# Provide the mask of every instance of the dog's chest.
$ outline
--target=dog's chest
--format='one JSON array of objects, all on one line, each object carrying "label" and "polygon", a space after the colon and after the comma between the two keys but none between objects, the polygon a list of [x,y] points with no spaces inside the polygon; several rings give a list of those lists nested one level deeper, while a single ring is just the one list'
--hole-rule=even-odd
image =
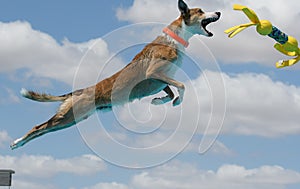
[{"label": "dog's chest", "polygon": [[177,58],[175,60],[171,61],[169,65],[168,66],[168,67],[165,72],[169,77],[173,77],[178,70],[181,69],[182,63],[182,53],[180,53],[182,52],[178,53]]}]

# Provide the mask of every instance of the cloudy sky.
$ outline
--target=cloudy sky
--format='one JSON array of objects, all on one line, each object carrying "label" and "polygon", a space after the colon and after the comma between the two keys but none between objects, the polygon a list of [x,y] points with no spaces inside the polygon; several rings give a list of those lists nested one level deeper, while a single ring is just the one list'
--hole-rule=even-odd
[{"label": "cloudy sky", "polygon": [[275,40],[257,34],[254,28],[249,28],[230,40],[223,31],[232,26],[248,22],[244,14],[231,10],[234,3],[247,5],[256,11],[260,19],[266,19],[286,33],[300,40],[299,18],[300,14],[300,3],[296,0],[285,1],[281,0],[239,0],[234,1],[222,0],[185,0],[191,7],[200,7],[205,11],[219,11],[223,14],[219,21],[209,26],[215,37],[194,36],[190,41],[182,67],[175,78],[185,83],[186,91],[183,103],[178,107],[172,107],[171,103],[160,106],[150,105],[152,97],[114,108],[112,112],[98,112],[86,120],[70,128],[43,136],[14,151],[10,150],[9,145],[13,140],[22,136],[34,126],[48,120],[60,105],[56,103],[39,103],[22,98],[19,91],[23,88],[54,94],[63,94],[75,89],[91,85],[100,80],[107,77],[125,66],[142,47],[160,34],[163,27],[178,17],[177,0],[170,0],[90,1],[86,3],[81,2],[29,0],[25,2],[7,1],[0,4],[0,110],[2,122],[0,128],[0,169],[12,169],[17,172],[13,177],[13,188],[78,189],[167,189],[171,188],[188,189],[198,188],[209,189],[229,188],[260,189],[292,189],[300,187],[300,136],[300,64],[282,69],[275,69],[275,61],[288,58],[278,53],[273,47]]}]

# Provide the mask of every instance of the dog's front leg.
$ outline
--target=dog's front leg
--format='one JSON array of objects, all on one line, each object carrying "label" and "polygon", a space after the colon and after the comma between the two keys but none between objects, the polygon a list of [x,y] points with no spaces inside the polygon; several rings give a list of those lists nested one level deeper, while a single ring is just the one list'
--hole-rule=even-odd
[{"label": "dog's front leg", "polygon": [[154,79],[159,80],[169,85],[176,87],[178,91],[179,96],[174,99],[176,100],[173,100],[173,106],[176,106],[180,104],[183,100],[183,99],[185,88],[184,84],[171,78],[168,76],[166,74],[172,66],[170,66],[171,63],[167,61],[161,61],[153,64],[149,67],[146,73],[147,80],[148,79]]}]

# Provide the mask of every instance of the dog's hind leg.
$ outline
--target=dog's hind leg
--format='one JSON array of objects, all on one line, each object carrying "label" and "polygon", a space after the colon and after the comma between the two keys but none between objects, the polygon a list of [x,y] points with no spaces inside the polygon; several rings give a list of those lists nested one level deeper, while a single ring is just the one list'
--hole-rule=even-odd
[{"label": "dog's hind leg", "polygon": [[11,149],[15,149],[22,146],[28,142],[32,140],[49,132],[51,132],[65,128],[74,124],[76,124],[75,123],[74,119],[68,121],[64,119],[66,118],[61,117],[56,114],[56,115],[51,118],[51,119],[44,123],[34,127],[26,134],[22,137],[14,141],[11,145]]},{"label": "dog's hind leg", "polygon": [[94,103],[91,100],[91,98],[84,98],[84,96],[80,96],[82,97],[80,98],[76,97],[71,97],[64,101],[55,115],[50,119],[46,122],[40,125],[33,127],[29,132],[19,139],[15,140],[11,145],[11,149],[14,149],[22,146],[28,142],[34,139],[47,133],[52,132],[66,128],[71,126],[82,120],[87,118],[95,109]]},{"label": "dog's hind leg", "polygon": [[[14,141],[11,145],[11,149],[14,149],[22,146],[28,142],[34,139],[47,133],[66,128],[67,127],[74,125],[76,123],[74,117],[72,108],[64,103],[63,103],[57,113],[50,119],[46,122],[34,127],[26,134],[22,137]],[[62,109],[62,106],[64,106],[64,109]]]},{"label": "dog's hind leg", "polygon": [[170,101],[174,98],[174,94],[169,86],[167,86],[163,89],[166,94],[167,92],[167,95],[163,97],[162,97],[155,98],[150,102],[155,105],[160,105],[166,103]]}]

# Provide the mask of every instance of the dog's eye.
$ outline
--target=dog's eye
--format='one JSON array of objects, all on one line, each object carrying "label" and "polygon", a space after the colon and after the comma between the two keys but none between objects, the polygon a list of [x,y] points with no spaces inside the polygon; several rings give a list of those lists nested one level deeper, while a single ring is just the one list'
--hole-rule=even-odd
[{"label": "dog's eye", "polygon": [[204,13],[201,8],[200,10],[199,8],[198,13],[203,14]]}]

